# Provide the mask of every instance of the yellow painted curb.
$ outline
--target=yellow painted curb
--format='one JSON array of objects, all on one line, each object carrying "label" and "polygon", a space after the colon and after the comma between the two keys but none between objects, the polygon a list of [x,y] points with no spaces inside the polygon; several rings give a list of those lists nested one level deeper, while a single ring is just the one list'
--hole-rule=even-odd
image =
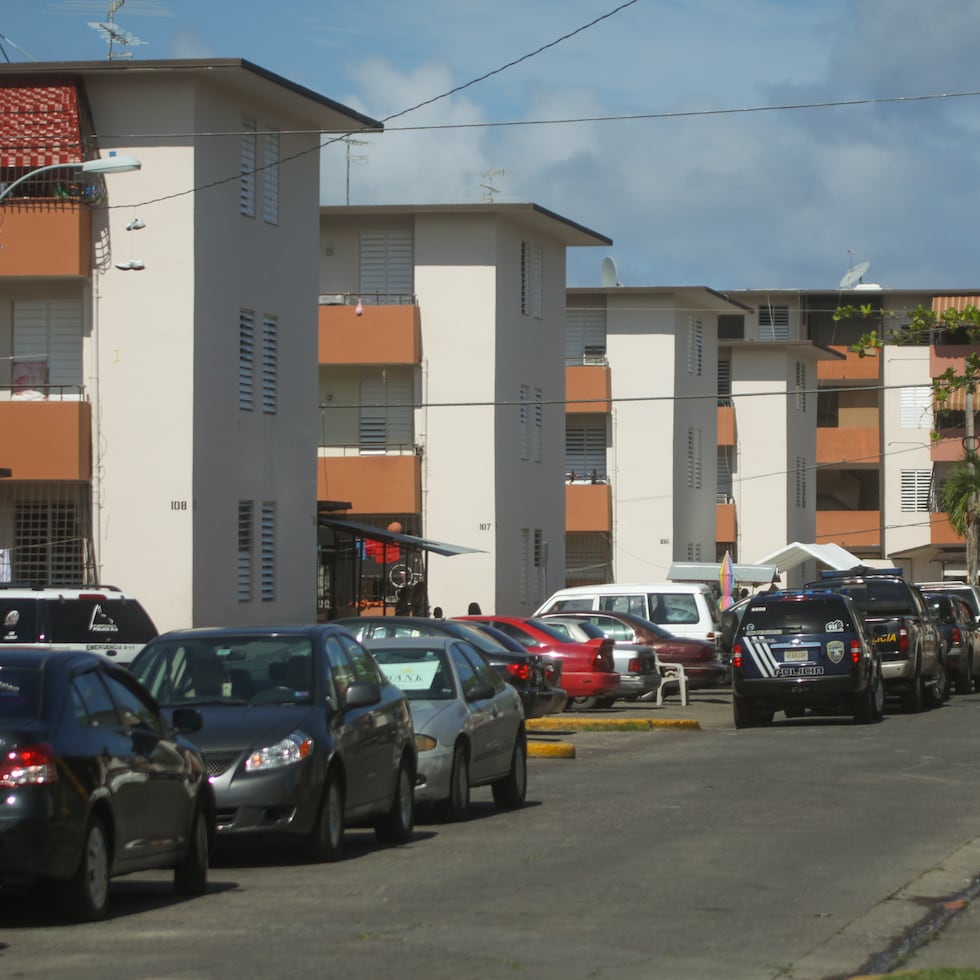
[{"label": "yellow painted curb", "polygon": [[551,742],[545,743],[533,742],[529,742],[527,747],[528,751],[528,756],[532,758],[551,758],[574,759],[576,756],[576,750],[574,744],[568,743],[557,743]]},{"label": "yellow painted curb", "polygon": [[700,723],[695,719],[647,719],[579,718],[562,716],[531,719],[526,722],[527,731],[586,731],[651,730],[662,728],[701,730]]}]

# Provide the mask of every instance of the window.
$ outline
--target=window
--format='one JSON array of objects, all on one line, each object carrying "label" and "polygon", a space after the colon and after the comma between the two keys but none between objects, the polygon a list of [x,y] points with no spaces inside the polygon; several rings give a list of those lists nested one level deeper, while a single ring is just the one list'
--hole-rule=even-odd
[{"label": "window", "polygon": [[239,603],[252,601],[253,575],[254,502],[250,500],[239,500],[238,505],[238,551],[237,574],[238,579],[237,594]]},{"label": "window", "polygon": [[806,364],[801,362],[796,362],[795,366],[796,404],[796,410],[805,412],[806,408]]},{"label": "window", "polygon": [[924,512],[929,510],[929,501],[931,481],[931,469],[902,469],[901,474],[901,511],[906,512]]},{"label": "window", "polygon": [[605,482],[607,474],[606,463],[607,433],[605,416],[572,415],[566,422],[565,443],[565,461],[566,481],[574,483],[582,483]]},{"label": "window", "polygon": [[519,575],[519,601],[523,604],[527,603],[528,597],[529,566],[531,541],[529,528],[522,528],[520,531],[520,552]]},{"label": "window", "polygon": [[688,373],[697,376],[701,376],[703,368],[703,322],[692,315],[689,316],[687,333],[688,337],[688,362],[687,367]]},{"label": "window", "polygon": [[600,532],[571,532],[566,534],[566,584],[570,586],[608,582],[612,580],[611,548],[609,534]]},{"label": "window", "polygon": [[760,340],[789,340],[789,307],[784,305],[774,306],[768,303],[759,307]]},{"label": "window", "polygon": [[529,425],[529,400],[530,390],[528,385],[521,385],[519,395],[519,422],[520,430],[519,434],[520,452],[520,458],[523,462],[529,459],[529,444],[530,440]]},{"label": "window", "polygon": [[104,674],[104,680],[126,726],[150,732],[161,737],[165,736],[165,730],[157,714],[151,704],[121,680],[109,674]]},{"label": "window", "polygon": [[279,172],[280,134],[272,126],[268,126],[267,131],[263,136],[263,219],[267,224],[277,225],[279,216]]},{"label": "window", "polygon": [[360,239],[360,296],[363,304],[390,305],[412,304],[414,300],[414,269],[413,236],[411,231],[391,230],[378,232],[362,233]]},{"label": "window", "polygon": [[692,489],[700,489],[702,477],[702,430],[698,428],[688,428],[687,486]]},{"label": "window", "polygon": [[732,393],[731,362],[729,359],[719,359],[717,367],[717,395],[720,400],[730,400]]},{"label": "window", "polygon": [[599,307],[566,307],[565,318],[565,355],[566,365],[606,364],[606,313],[605,306]]},{"label": "window", "polygon": [[245,411],[252,411],[254,407],[255,328],[255,317],[253,311],[242,309],[239,315],[239,409]]},{"label": "window", "polygon": [[14,535],[12,561],[12,579],[43,583],[51,586],[76,584],[85,580],[86,555],[86,543],[89,539],[88,508],[85,488],[78,486],[69,486],[66,491],[76,499],[48,500],[16,500],[14,507]]},{"label": "window", "polygon": [[261,508],[260,543],[260,588],[262,601],[274,601],[276,597],[276,507],[274,503],[264,502]]},{"label": "window", "polygon": [[383,452],[388,449],[404,448],[414,445],[414,383],[411,377],[388,370],[382,370],[362,372],[360,386],[359,432],[359,444],[361,452]]},{"label": "window", "polygon": [[521,310],[522,314],[538,319],[543,318],[543,248],[525,241],[521,244]]},{"label": "window", "polygon": [[795,490],[796,506],[804,509],[807,505],[807,467],[806,460],[801,457],[797,457],[796,461],[795,484]]},{"label": "window", "polygon": [[15,397],[31,392],[29,397],[80,397],[82,381],[83,314],[80,300],[22,300],[13,303],[13,336],[12,381]]},{"label": "window", "polygon": [[120,723],[116,708],[102,679],[101,671],[92,669],[73,677],[71,691],[72,711],[76,720],[85,727],[117,728]]},{"label": "window", "polygon": [[931,386],[916,386],[900,388],[900,427],[904,429],[931,429],[933,423],[932,412],[934,395]]},{"label": "window", "polygon": [[543,393],[541,388],[534,388],[534,413],[533,426],[531,430],[531,458],[538,463],[542,462],[543,444]]},{"label": "window", "polygon": [[[700,561],[702,552],[700,543],[689,542],[687,546],[687,561]],[[673,619],[668,615],[668,622],[685,622],[696,623],[698,620],[695,612],[693,619],[689,618],[677,618],[680,614],[675,613]],[[680,597],[686,600],[693,597]]]},{"label": "window", "polygon": [[242,118],[242,132],[240,154],[240,213],[247,217],[254,217],[256,212],[256,179],[257,149],[256,120],[247,118]]},{"label": "window", "polygon": [[264,414],[277,414],[278,367],[278,319],[273,316],[264,316],[262,326],[261,381],[262,410]]},{"label": "window", "polygon": [[717,451],[717,480],[716,485],[717,503],[726,504],[733,502],[733,469],[732,462],[735,450],[733,446],[718,446]]}]

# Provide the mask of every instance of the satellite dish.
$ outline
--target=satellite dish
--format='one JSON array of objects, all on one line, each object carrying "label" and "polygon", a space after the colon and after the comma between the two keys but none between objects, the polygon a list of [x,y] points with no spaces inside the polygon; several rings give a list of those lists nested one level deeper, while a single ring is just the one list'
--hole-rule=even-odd
[{"label": "satellite dish", "polygon": [[868,270],[870,266],[870,261],[861,261],[850,269],[840,281],[839,288],[844,289],[849,289],[854,288],[861,283],[862,278]]},{"label": "satellite dish", "polygon": [[614,259],[610,257],[605,257],[601,264],[600,275],[602,287],[615,287],[622,286],[622,283],[619,281],[617,267]]}]

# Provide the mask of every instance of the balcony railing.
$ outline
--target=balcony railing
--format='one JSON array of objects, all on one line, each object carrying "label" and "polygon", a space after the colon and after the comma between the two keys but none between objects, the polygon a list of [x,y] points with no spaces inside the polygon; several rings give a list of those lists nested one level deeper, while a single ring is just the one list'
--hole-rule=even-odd
[{"label": "balcony railing", "polygon": [[367,293],[340,292],[336,293],[324,293],[319,295],[319,306],[351,306],[364,305],[379,306],[418,305],[417,296],[413,293],[387,293],[381,292]]}]

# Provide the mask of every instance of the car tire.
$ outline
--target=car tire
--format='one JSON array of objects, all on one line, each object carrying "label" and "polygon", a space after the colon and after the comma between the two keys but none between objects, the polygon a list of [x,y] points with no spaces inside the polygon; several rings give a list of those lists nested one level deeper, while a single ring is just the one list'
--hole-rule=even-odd
[{"label": "car tire", "polygon": [[491,787],[494,801],[498,808],[508,810],[523,808],[526,799],[527,781],[527,743],[525,731],[521,729],[518,733],[512,753],[510,769],[507,776],[493,783]]},{"label": "car tire", "polygon": [[[733,709],[734,721],[736,729],[742,729],[754,727],[762,724],[763,720],[762,716],[748,700],[733,695]],[[769,720],[771,721],[773,713],[769,713]]]},{"label": "car tire", "polygon": [[199,800],[195,809],[186,853],[174,869],[174,890],[176,894],[186,896],[196,896],[206,894],[208,885],[209,855],[210,847],[207,812],[202,800]]},{"label": "car tire", "polygon": [[973,682],[973,657],[972,652],[963,658],[964,662],[963,668],[956,676],[954,680],[954,690],[957,695],[965,695],[971,693]]},{"label": "car tire", "polygon": [[448,798],[439,801],[436,805],[436,813],[439,818],[448,822],[459,822],[468,819],[470,812],[470,797],[469,766],[467,753],[464,745],[457,743],[454,750],[450,780],[450,794]]},{"label": "car tire", "polygon": [[804,717],[806,713],[806,708],[801,705],[792,705],[784,707],[784,713],[787,719],[796,719]]},{"label": "car tire", "polygon": [[375,825],[376,836],[380,842],[391,844],[404,844],[412,839],[414,827],[414,814],[415,810],[413,780],[411,768],[403,757],[397,772],[393,800],[388,811]]},{"label": "car tire", "polygon": [[62,909],[66,917],[78,922],[89,922],[101,920],[105,917],[108,905],[110,868],[111,859],[108,838],[103,819],[94,815],[90,820],[84,834],[82,851],[78,867],[72,877],[60,886],[59,897]]},{"label": "car tire", "polygon": [[927,695],[928,707],[937,709],[949,699],[949,675],[946,662],[940,659],[937,667],[937,671],[929,686]]},{"label": "car tire", "polygon": [[571,699],[571,706],[576,710],[590,710],[598,707],[599,698],[592,696],[578,697]]},{"label": "car tire", "polygon": [[915,714],[920,713],[923,709],[923,687],[922,678],[917,668],[915,675],[903,692],[901,699],[902,707],[905,713]]},{"label": "car tire", "polygon": [[874,665],[871,680],[858,698],[853,715],[854,722],[858,724],[870,724],[881,720],[883,716],[884,693],[880,670]]},{"label": "car tire", "polygon": [[617,699],[616,697],[610,697],[606,698],[599,698],[595,699],[594,707],[600,709],[607,709],[612,707],[615,703]]},{"label": "car tire", "polygon": [[327,773],[314,824],[303,845],[304,855],[309,863],[335,862],[341,859],[343,851],[345,827],[344,794],[339,775],[332,767]]}]

